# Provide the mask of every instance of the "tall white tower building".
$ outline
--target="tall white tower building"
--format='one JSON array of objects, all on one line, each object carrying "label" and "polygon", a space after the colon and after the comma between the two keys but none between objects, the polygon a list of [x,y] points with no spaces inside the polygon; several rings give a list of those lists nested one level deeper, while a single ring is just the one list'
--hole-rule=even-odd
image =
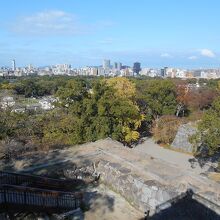
[{"label": "tall white tower building", "polygon": [[15,60],[12,60],[12,71],[15,71],[16,69],[16,65]]}]

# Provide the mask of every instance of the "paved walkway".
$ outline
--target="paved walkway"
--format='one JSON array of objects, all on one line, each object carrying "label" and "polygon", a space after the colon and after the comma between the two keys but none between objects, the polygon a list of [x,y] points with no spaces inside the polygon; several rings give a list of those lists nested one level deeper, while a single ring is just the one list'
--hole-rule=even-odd
[{"label": "paved walkway", "polygon": [[175,166],[179,167],[183,169],[189,170],[192,172],[200,173],[205,171],[205,170],[198,165],[193,169],[192,170],[191,164],[189,161],[189,160],[194,158],[193,156],[186,154],[170,150],[162,147],[155,143],[153,139],[149,138],[143,143],[134,148],[134,151],[138,152],[142,154],[146,154],[153,157],[157,159],[159,159]]}]

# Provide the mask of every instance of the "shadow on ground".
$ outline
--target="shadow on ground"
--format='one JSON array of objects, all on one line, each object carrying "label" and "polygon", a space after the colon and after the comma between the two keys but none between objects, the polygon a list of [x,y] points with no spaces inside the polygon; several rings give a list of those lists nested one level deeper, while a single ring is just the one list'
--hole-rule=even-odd
[{"label": "shadow on ground", "polygon": [[174,204],[173,204],[168,208],[163,210],[158,213],[157,213],[151,217],[148,217],[147,220],[178,220],[220,220],[220,216],[216,213],[207,207],[197,201],[193,199],[191,194],[187,194],[186,196],[179,200]]},{"label": "shadow on ground", "polygon": [[[93,213],[98,211],[98,213],[101,216],[114,211],[114,207],[115,201],[114,197],[110,196],[105,193],[102,193],[96,190],[99,184],[97,179],[96,179],[91,176],[91,172],[87,171],[86,167],[92,167],[91,161],[86,159],[82,160],[79,165],[69,161],[64,160],[68,157],[68,153],[57,154],[55,151],[46,156],[43,152],[41,156],[37,155],[33,155],[29,158],[19,158],[18,161],[22,161],[22,165],[23,166],[19,167],[19,172],[27,174],[31,174],[60,179],[64,179],[68,181],[68,184],[61,191],[83,192],[83,202],[81,208],[82,211],[78,211],[73,215],[75,220],[81,220],[85,219],[85,212]],[[56,213],[44,213],[36,212],[35,210],[26,212],[24,208],[20,213],[14,213],[13,210],[9,210],[9,214],[13,216],[13,220],[25,220],[27,219],[32,220],[39,219],[42,215],[42,219],[48,219],[54,220],[59,219],[60,214]],[[3,170],[11,172],[18,172],[17,163],[14,163],[14,161],[5,161],[6,163]],[[4,217],[7,215],[0,213],[0,220],[11,219],[8,217]],[[48,161],[55,161],[55,163],[48,163]],[[61,218],[64,219],[70,219],[68,218]]]}]

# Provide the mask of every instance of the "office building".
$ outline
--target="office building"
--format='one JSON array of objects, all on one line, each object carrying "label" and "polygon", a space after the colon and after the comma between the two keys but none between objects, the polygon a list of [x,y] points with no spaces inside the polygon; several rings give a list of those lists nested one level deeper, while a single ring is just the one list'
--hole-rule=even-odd
[{"label": "office building", "polygon": [[122,63],[118,62],[117,65],[117,69],[120,70],[122,69]]},{"label": "office building", "polygon": [[103,63],[103,68],[106,69],[110,69],[110,60],[104,60]]},{"label": "office building", "polygon": [[161,77],[167,77],[168,73],[168,69],[170,68],[167,67],[163,67],[165,68],[161,69]]},{"label": "office building", "polygon": [[12,60],[12,71],[15,71],[16,69],[16,65],[15,60]]},{"label": "office building", "polygon": [[139,74],[139,73],[141,70],[141,64],[139,62],[135,62],[133,66],[133,72],[137,74]]}]

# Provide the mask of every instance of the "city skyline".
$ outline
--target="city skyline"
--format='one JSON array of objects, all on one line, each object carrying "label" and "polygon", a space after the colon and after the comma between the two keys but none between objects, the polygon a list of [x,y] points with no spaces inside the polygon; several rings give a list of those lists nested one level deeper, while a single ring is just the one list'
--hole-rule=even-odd
[{"label": "city skyline", "polygon": [[[72,64],[68,63],[56,63],[41,65],[34,65],[31,63],[26,64],[28,65],[17,65],[17,59],[7,60],[7,64],[0,66],[0,70],[6,70],[14,72],[21,69],[30,67],[39,69],[50,68],[56,66],[68,66],[72,69],[92,68],[114,69],[118,70],[127,68],[136,69],[137,68],[141,70],[142,68],[145,69],[152,69],[175,68],[179,69],[192,70],[220,70],[220,66],[218,67],[198,67],[194,68],[180,67],[172,65],[168,66],[159,66],[157,67],[144,65],[144,66],[138,61],[137,61],[130,63],[123,63],[117,60],[105,59],[95,65],[91,65],[73,66]],[[140,68],[134,66],[139,65],[140,63]]]},{"label": "city skyline", "polygon": [[89,66],[99,66],[103,59],[108,59],[125,63],[132,66],[134,62],[138,61],[145,67],[154,67],[160,68],[166,66],[172,66],[184,68],[220,68],[220,52],[218,22],[220,18],[218,11],[220,4],[217,0],[212,0],[211,2],[191,1],[177,2],[173,0],[164,1],[160,0],[146,2],[142,0],[125,2],[125,0],[119,1],[114,0],[110,3],[96,0],[91,2],[80,1],[64,2],[60,0],[49,0],[46,2],[41,0],[35,1],[20,0],[18,5],[16,0],[9,0],[3,4],[0,10],[1,26],[0,53],[0,66],[10,66],[10,60],[16,59],[16,62],[21,66],[26,66],[31,63],[36,66],[41,66],[52,65],[58,63],[69,63],[76,67]]},{"label": "city skyline", "polygon": [[102,65],[94,66],[86,66],[79,68],[74,67],[69,64],[57,64],[49,66],[41,67],[35,67],[30,64],[26,67],[22,67],[16,66],[16,60],[12,60],[12,67],[0,67],[0,77],[4,77],[8,78],[12,77],[39,76],[52,76],[56,75],[77,76],[93,76],[100,77],[98,76],[111,77],[131,77],[146,76],[150,77],[173,78],[178,78],[185,79],[189,78],[204,79],[220,79],[220,68],[204,69],[187,69],[171,67],[155,68],[150,68],[142,67],[140,62],[134,62],[133,66],[129,66],[120,62],[113,62],[113,64],[111,60],[104,59]]}]

